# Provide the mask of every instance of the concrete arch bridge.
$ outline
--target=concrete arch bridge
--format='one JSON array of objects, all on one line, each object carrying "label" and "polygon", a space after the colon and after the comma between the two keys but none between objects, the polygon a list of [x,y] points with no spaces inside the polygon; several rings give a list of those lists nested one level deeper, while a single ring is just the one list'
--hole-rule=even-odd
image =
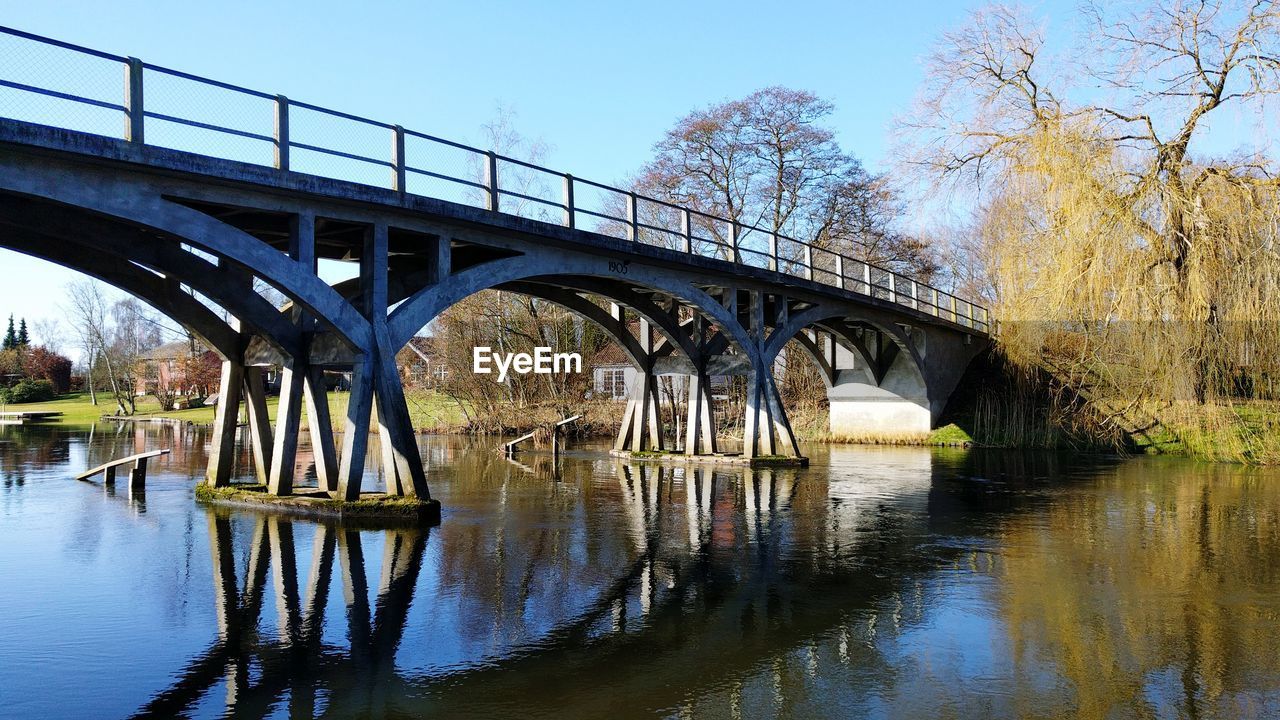
[{"label": "concrete arch bridge", "polygon": [[[831,431],[850,434],[924,433],[934,424],[970,361],[986,346],[990,321],[985,309],[904,276],[789,238],[421,133],[13,30],[0,29],[0,40],[19,61],[0,69],[0,245],[86,273],[137,296],[202,338],[222,359],[221,391],[207,482],[216,486],[230,483],[237,411],[242,397],[249,410],[256,473],[274,494],[291,493],[302,412],[306,405],[320,486],[342,499],[360,496],[374,406],[387,493],[430,497],[394,357],[404,344],[448,307],[481,290],[500,289],[556,303],[599,327],[621,346],[638,371],[616,447],[638,451],[662,447],[657,377],[668,373],[689,377],[683,453],[696,456],[717,451],[708,379],[721,374],[746,377],[743,455],[800,455],[773,373],[784,347],[794,339],[820,370],[831,400]],[[73,88],[21,60],[59,53],[91,67],[109,67],[118,81],[107,91],[89,73]],[[320,374],[328,368],[350,370],[354,380],[339,449]],[[276,424],[269,424],[260,374],[245,370],[262,364],[284,367]],[[265,129],[222,114],[239,103],[267,111]],[[317,271],[322,260],[350,263],[353,278],[331,285]],[[381,151],[363,149],[348,139],[359,132],[382,139]],[[174,87],[219,97],[219,103],[187,103]],[[66,113],[67,106],[105,113],[101,123]],[[289,299],[282,310],[256,289],[266,286]],[[317,118],[344,126],[327,132]]]}]

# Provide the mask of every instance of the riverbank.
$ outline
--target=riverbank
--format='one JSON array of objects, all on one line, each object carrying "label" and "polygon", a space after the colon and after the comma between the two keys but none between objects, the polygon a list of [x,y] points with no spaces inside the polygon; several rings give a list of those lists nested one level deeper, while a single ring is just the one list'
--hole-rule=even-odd
[{"label": "riverbank", "polygon": [[[1168,455],[1214,461],[1266,465],[1280,464],[1280,403],[1252,402],[1234,404],[1141,409],[1143,417],[1162,419],[1136,431],[1123,432],[1098,420],[1098,410],[1045,395],[1038,398],[1016,386],[999,389],[979,383],[972,392],[959,396],[944,415],[943,425],[926,434],[854,437],[833,435],[829,430],[826,405],[811,404],[788,411],[800,442],[839,445],[877,445],[1048,449]],[[456,400],[431,390],[409,389],[405,394],[414,428],[424,434],[477,434]],[[53,401],[5,406],[8,410],[61,412],[52,425],[89,425],[115,413],[115,405],[102,394],[96,407],[86,393],[73,393]],[[512,408],[505,417],[492,419],[489,434],[510,435],[549,427],[563,416],[563,409],[550,407]],[[599,402],[582,407],[583,417],[572,430],[576,438],[601,438],[613,436],[626,403]],[[162,411],[154,397],[139,397],[134,421],[161,419],[207,426],[213,423],[214,407]],[[330,414],[339,424],[346,413],[347,392],[330,392]],[[274,423],[277,407],[275,398],[268,399],[268,416]]]},{"label": "riverbank", "polygon": [[[430,390],[406,390],[406,398],[414,428],[423,431],[441,433],[455,431],[464,425],[463,413],[452,398]],[[71,393],[53,401],[5,406],[7,410],[36,411],[51,411],[63,413],[53,424],[68,425],[83,425],[98,422],[105,416],[115,416],[119,410],[109,395],[100,393],[98,405],[94,405],[87,393]],[[152,395],[137,398],[137,412],[128,419],[134,420],[166,419],[201,425],[212,425],[214,418],[213,406],[164,411]],[[347,392],[336,391],[328,393],[330,414],[338,423],[345,415],[349,396]],[[268,417],[274,422],[277,410],[277,398],[271,396],[267,401]],[[304,406],[303,417],[305,427],[306,412]]]}]

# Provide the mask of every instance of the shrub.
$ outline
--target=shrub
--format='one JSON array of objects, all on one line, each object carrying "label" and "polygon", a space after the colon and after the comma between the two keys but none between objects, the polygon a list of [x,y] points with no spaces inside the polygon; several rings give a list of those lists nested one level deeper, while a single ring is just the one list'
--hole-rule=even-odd
[{"label": "shrub", "polygon": [[53,400],[56,396],[52,382],[43,379],[39,380],[25,379],[8,388],[0,389],[0,400],[6,403],[16,404],[38,402]]}]

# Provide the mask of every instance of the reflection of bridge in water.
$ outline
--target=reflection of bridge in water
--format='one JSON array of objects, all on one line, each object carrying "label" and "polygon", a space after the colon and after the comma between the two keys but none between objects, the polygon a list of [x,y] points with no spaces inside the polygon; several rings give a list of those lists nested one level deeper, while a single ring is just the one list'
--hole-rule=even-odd
[{"label": "reflection of bridge in water", "polygon": [[[918,546],[928,526],[945,525],[949,509],[969,501],[964,490],[938,486],[926,452],[916,471],[878,482],[827,482],[796,471],[660,467],[610,461],[617,481],[592,488],[593,514],[578,516],[571,527],[549,528],[544,523],[490,528],[479,536],[457,521],[442,528],[374,531],[296,521],[273,515],[209,511],[209,531],[218,619],[218,639],[137,714],[161,718],[220,701],[236,716],[258,717],[285,706],[295,716],[503,714],[592,716],[670,709],[818,638],[840,637],[842,661],[881,665],[873,646],[849,641],[867,630],[853,625],[856,612],[872,612],[892,597],[900,606],[889,623],[908,623],[923,613],[922,598],[906,590],[954,557],[956,549]],[[431,588],[425,612],[429,630],[409,621],[415,596],[426,582]],[[509,466],[513,474],[497,483],[547,482]],[[433,567],[429,581],[420,577],[424,562]],[[376,566],[379,579],[371,583],[366,572]]]}]

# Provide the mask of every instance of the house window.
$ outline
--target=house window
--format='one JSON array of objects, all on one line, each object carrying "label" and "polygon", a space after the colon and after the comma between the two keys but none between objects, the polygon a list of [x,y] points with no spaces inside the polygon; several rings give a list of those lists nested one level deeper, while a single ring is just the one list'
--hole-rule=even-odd
[{"label": "house window", "polygon": [[437,384],[443,382],[448,377],[448,368],[443,364],[436,364],[431,371],[434,380]]},{"label": "house window", "polygon": [[626,379],[626,368],[606,368],[600,370],[596,389],[598,393],[614,399],[625,398],[627,394]]}]

